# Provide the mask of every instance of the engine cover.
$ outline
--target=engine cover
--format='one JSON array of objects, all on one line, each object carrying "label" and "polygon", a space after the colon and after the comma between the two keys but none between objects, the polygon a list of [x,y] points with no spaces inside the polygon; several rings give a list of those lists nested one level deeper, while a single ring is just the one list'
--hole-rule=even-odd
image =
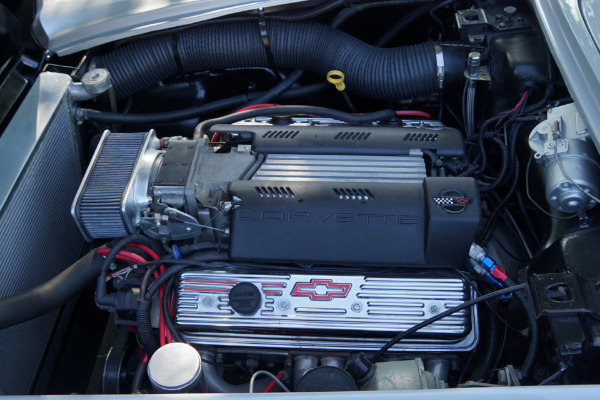
[{"label": "engine cover", "polygon": [[[374,350],[398,333],[471,298],[470,287],[461,278],[429,272],[429,277],[416,275],[387,277],[359,275],[291,274],[273,275],[231,274],[223,272],[191,271],[180,275],[176,321],[188,341],[195,344],[274,348],[336,350]],[[475,347],[478,337],[475,311],[466,310],[454,314],[426,327],[415,335],[392,348],[393,351],[466,351]],[[257,306],[251,315],[235,311],[230,302],[230,290],[242,282],[253,284],[259,294]]]},{"label": "engine cover", "polygon": [[217,153],[206,141],[177,138],[157,139],[154,132],[124,134],[105,132],[73,204],[72,213],[87,239],[121,237],[140,229],[154,239],[227,242],[232,260],[264,261],[288,263],[438,267],[455,267],[463,262],[480,222],[480,203],[475,179],[463,177],[427,177],[424,156],[455,158],[464,153],[461,132],[436,124],[432,125],[396,127],[371,126],[367,127],[291,125],[283,128],[266,125],[217,125],[213,128],[222,133],[245,137],[248,145],[241,145],[226,153]]},{"label": "engine cover", "polygon": [[227,191],[240,200],[234,211],[231,219],[231,257],[238,260],[271,261],[291,261],[311,263],[453,266],[459,265],[463,261],[479,223],[480,214],[475,181],[470,178],[426,178],[423,182],[394,184],[379,182],[343,183],[329,182],[233,181]]}]

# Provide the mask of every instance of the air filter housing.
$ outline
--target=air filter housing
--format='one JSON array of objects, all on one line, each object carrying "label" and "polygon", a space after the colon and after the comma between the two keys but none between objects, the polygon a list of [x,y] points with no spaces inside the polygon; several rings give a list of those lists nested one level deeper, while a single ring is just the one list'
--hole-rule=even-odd
[{"label": "air filter housing", "polygon": [[80,186],[71,208],[71,213],[86,240],[105,238],[122,237],[134,232],[139,217],[137,211],[148,204],[150,200],[148,193],[148,180],[151,168],[159,152],[160,142],[152,130],[148,132],[132,133],[113,133],[109,131],[105,131],[93,157],[92,161]]}]

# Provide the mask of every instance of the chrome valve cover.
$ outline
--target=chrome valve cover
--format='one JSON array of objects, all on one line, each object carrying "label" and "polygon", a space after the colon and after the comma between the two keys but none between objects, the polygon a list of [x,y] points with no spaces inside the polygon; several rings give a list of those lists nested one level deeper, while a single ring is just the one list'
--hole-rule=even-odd
[{"label": "chrome valve cover", "polygon": [[[176,322],[188,341],[198,344],[298,349],[375,350],[396,334],[471,298],[471,291],[462,279],[449,276],[434,278],[408,277],[383,277],[352,275],[310,275],[300,274],[278,275],[251,275],[217,272],[195,271],[182,274],[180,280]],[[425,327],[410,339],[396,346],[391,350],[432,351],[468,351],[476,345],[478,336],[475,312],[464,310]],[[229,305],[229,291],[240,282],[249,282],[257,287],[261,297],[260,305],[252,316],[239,314]]]}]

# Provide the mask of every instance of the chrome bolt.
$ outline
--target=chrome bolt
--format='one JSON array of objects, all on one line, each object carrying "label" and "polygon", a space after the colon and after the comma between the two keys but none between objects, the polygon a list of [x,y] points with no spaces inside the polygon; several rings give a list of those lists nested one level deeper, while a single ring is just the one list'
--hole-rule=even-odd
[{"label": "chrome bolt", "polygon": [[204,297],[202,301],[202,304],[206,307],[212,307],[214,304],[214,299],[210,297]]},{"label": "chrome bolt", "polygon": [[290,304],[288,300],[280,300],[277,305],[279,309],[284,311],[289,309],[290,308]]}]

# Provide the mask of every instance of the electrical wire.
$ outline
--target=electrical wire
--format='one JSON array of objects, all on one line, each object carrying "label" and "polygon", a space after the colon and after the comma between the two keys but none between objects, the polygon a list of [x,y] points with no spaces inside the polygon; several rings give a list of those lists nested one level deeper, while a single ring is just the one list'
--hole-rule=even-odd
[{"label": "electrical wire", "polygon": [[527,289],[527,284],[519,284],[495,291],[485,295],[471,300],[449,309],[418,324],[400,333],[390,340],[379,350],[375,353],[371,359],[371,363],[376,363],[383,355],[388,350],[393,346],[402,340],[423,328],[450,315],[475,305],[503,295]]},{"label": "electrical wire", "polygon": [[502,120],[516,111],[522,106],[528,96],[528,91],[525,91],[516,106],[502,115],[499,119],[496,124],[496,130],[500,125],[502,121]]},{"label": "electrical wire", "polygon": [[397,110],[399,111],[395,111],[395,115],[398,116],[419,116],[423,117],[427,119],[432,119],[432,115],[428,113],[423,111],[409,110]]},{"label": "electrical wire", "polygon": [[395,38],[398,34],[409,26],[419,18],[429,12],[431,8],[432,4],[430,3],[428,4],[424,4],[414,10],[406,15],[395,24],[383,35],[374,43],[374,47],[385,47],[389,42]]},{"label": "electrical wire", "polygon": [[333,109],[320,107],[293,105],[288,105],[284,106],[280,106],[260,108],[227,115],[212,119],[206,120],[197,125],[194,131],[194,138],[198,139],[203,137],[211,127],[216,124],[230,124],[241,120],[258,117],[269,116],[296,115],[318,115],[322,117],[331,118],[350,123],[359,124],[371,123],[377,121],[387,121],[396,117],[395,111],[391,110],[385,110],[377,111],[361,115],[356,115]]},{"label": "electrical wire", "polygon": [[[264,388],[262,392],[265,393],[267,393],[271,391],[276,384],[277,383],[276,380],[271,380],[268,385]],[[286,373],[282,371],[276,375],[276,378],[280,380],[284,379],[286,375]]]},{"label": "electrical wire", "polygon": [[491,230],[491,228],[501,211],[508,202],[514,193],[517,187],[519,178],[519,162],[517,158],[515,158],[515,174],[513,182],[508,192],[502,200],[494,210],[488,219],[484,227],[475,242],[483,246],[486,244],[489,239],[487,238],[488,234]]},{"label": "electrical wire", "polygon": [[437,23],[440,28],[440,36],[442,39],[445,35],[445,27],[443,21],[438,17],[435,14],[438,10],[454,2],[456,0],[447,0],[438,4],[432,8],[429,12],[430,17]]},{"label": "electrical wire", "polygon": [[600,199],[592,194],[591,194],[588,189],[587,191],[574,181],[567,173],[563,166],[559,156],[558,157],[558,152],[559,151],[555,150],[554,155],[556,162],[564,176],[568,180],[578,189],[592,199],[598,203],[600,203]]},{"label": "electrical wire", "polygon": [[[167,329],[166,322],[166,316],[162,311],[159,315],[159,331],[160,345],[163,346],[168,343],[172,343],[172,338],[170,330]],[[135,243],[130,244],[125,247],[130,247],[137,248],[144,251],[151,256],[155,261],[160,259],[159,255],[146,245]],[[159,275],[165,272],[165,267],[163,263],[158,266],[159,271],[154,271],[154,276],[156,280]],[[159,300],[162,302],[164,294],[164,287],[161,287],[159,291]]]},{"label": "electrical wire", "polygon": [[[518,334],[522,336],[522,331],[514,327],[508,323],[488,301],[484,302],[488,308],[495,316],[505,327]],[[479,289],[473,280],[470,279],[466,273],[462,271],[455,267],[455,271],[465,279],[465,280],[475,291],[480,298],[483,294]]]},{"label": "electrical wire", "polygon": [[267,371],[261,370],[255,372],[252,376],[250,380],[249,389],[249,393],[254,393],[254,387],[256,378],[261,375],[266,375],[276,382],[276,384],[286,392],[290,392],[290,391],[281,381],[281,380],[271,373]]},{"label": "electrical wire", "polygon": [[516,194],[518,207],[521,214],[523,220],[524,220],[527,227],[530,235],[533,239],[536,247],[540,244],[540,239],[537,231],[534,227],[529,214],[525,208],[522,196],[520,191],[517,191]]},{"label": "electrical wire", "polygon": [[562,369],[560,369],[543,381],[538,384],[538,386],[541,386],[546,385],[555,381],[559,379],[561,376],[564,370]]},{"label": "electrical wire", "polygon": [[514,227],[521,242],[530,260],[531,258],[532,260],[533,256],[533,255],[525,239],[523,234],[515,220],[511,214],[508,210],[504,210],[504,212]]},{"label": "electrical wire", "polygon": [[171,297],[175,284],[175,278],[171,278],[165,285],[164,296],[161,300],[160,304],[161,308],[161,314],[164,315],[165,323],[167,330],[170,334],[171,338],[170,343],[174,339],[178,342],[186,342],[176,328],[174,323],[170,315],[170,309],[169,300]]},{"label": "electrical wire", "polygon": [[[80,108],[74,108],[74,116],[79,120],[112,123],[114,122],[132,124],[141,124],[162,123],[182,121],[190,119],[195,119],[205,115],[229,109],[240,106],[248,102],[265,93],[266,92],[257,92],[257,93],[240,95],[218,100],[193,107],[172,111],[157,113],[127,114],[106,112],[92,109]],[[279,97],[282,99],[288,99],[297,98],[322,91],[332,86],[327,82],[319,82],[314,84],[308,85],[298,88],[288,90]]]}]

